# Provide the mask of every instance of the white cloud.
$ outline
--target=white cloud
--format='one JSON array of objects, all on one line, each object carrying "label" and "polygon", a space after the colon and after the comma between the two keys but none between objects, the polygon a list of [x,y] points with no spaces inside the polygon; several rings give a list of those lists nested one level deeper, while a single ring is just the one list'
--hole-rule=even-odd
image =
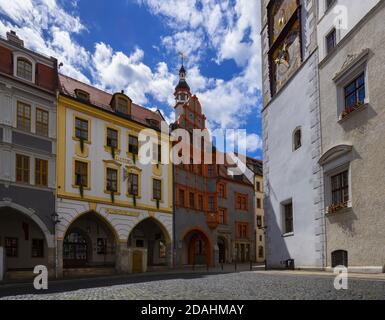
[{"label": "white cloud", "polygon": [[[257,118],[259,109],[260,67],[259,3],[257,1],[243,0],[135,0],[146,7],[154,14],[161,15],[169,26],[170,34],[162,36],[159,44],[153,44],[161,50],[165,49],[169,56],[174,56],[172,64],[160,61],[152,68],[144,63],[145,52],[137,47],[130,54],[114,50],[109,44],[102,42],[96,43],[93,49],[88,50],[74,40],[74,36],[87,30],[80,19],[76,14],[77,0],[72,0],[71,5],[75,13],[70,14],[61,7],[56,0],[0,0],[0,14],[4,14],[8,19],[0,22],[0,33],[4,35],[11,29],[15,30],[29,48],[57,58],[64,64],[60,71],[79,80],[90,83],[111,92],[123,90],[138,104],[147,104],[152,99],[161,105],[171,107],[174,103],[173,91],[177,81],[177,51],[184,51],[188,60],[188,82],[193,92],[198,96],[208,119],[208,125],[212,130],[218,127],[237,128],[243,126],[248,119]],[[203,61],[208,64],[207,51],[214,52],[219,69],[224,60],[234,60],[241,71],[228,81],[205,76],[201,73]],[[250,135],[249,150],[261,148],[256,135]],[[167,118],[172,119],[173,113],[171,108],[166,110]]]}]

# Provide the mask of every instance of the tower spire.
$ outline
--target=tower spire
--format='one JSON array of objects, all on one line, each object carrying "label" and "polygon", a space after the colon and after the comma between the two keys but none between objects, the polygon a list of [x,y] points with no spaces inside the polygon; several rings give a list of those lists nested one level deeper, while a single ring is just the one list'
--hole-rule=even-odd
[{"label": "tower spire", "polygon": [[182,103],[186,103],[189,99],[191,96],[190,88],[186,81],[186,71],[184,66],[184,62],[185,56],[183,52],[179,52],[179,55],[181,59],[181,67],[179,71],[179,82],[175,89],[175,91],[174,95],[176,99],[176,104]]}]

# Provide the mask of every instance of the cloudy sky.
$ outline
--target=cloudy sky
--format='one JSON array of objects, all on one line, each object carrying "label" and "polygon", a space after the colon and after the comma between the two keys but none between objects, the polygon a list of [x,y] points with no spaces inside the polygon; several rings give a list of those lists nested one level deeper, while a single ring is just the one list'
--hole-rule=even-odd
[{"label": "cloudy sky", "polygon": [[250,156],[261,157],[261,138],[260,15],[259,0],[74,0],[0,0],[0,35],[4,37],[9,28],[15,30],[29,48],[57,58],[64,66],[60,69],[62,73],[111,92],[123,90],[137,103],[150,108],[160,108],[167,119],[173,119],[174,88],[177,83],[180,63],[178,52],[185,52],[188,83],[201,102],[211,129],[220,128],[247,129],[247,149]]}]

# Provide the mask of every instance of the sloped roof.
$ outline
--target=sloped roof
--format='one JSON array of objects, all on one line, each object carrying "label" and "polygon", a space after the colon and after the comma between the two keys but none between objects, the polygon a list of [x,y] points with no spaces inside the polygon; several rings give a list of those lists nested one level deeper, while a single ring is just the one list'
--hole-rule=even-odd
[{"label": "sloped roof", "polygon": [[247,158],[247,167],[257,175],[262,176],[263,176],[263,162],[260,160],[254,158],[248,157]]},{"label": "sloped roof", "polygon": [[[113,108],[111,107],[110,103],[112,99],[113,95],[109,93],[87,84],[67,76],[59,74],[59,89],[62,94],[70,96],[76,98],[75,90],[78,89],[84,91],[88,93],[90,97],[90,103],[96,107],[110,112],[114,112]],[[131,111],[131,118],[136,121],[148,126],[147,119],[155,120],[159,122],[164,121],[160,112],[154,112],[146,108],[136,104],[132,102]]]}]

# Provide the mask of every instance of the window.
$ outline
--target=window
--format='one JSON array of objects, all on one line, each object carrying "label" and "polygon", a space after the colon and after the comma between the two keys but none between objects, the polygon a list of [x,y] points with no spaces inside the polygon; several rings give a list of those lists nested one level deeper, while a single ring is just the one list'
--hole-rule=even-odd
[{"label": "window", "polygon": [[262,228],[262,216],[257,216],[257,226],[258,228]]},{"label": "window", "polygon": [[181,189],[179,189],[179,204],[181,207],[185,207],[185,191]]},{"label": "window", "polygon": [[48,184],[48,162],[47,160],[35,159],[35,184],[39,186],[47,186]]},{"label": "window", "polygon": [[162,193],[161,188],[161,180],[155,179],[153,179],[153,199],[160,201],[162,197],[161,196]]},{"label": "window", "polygon": [[293,224],[293,206],[292,202],[289,203],[284,205],[284,234],[294,233],[292,232],[294,231]]},{"label": "window", "polygon": [[348,267],[348,252],[344,250],[338,250],[331,253],[332,261],[332,268],[334,268],[340,266]]},{"label": "window", "polygon": [[227,224],[227,220],[226,211],[225,209],[219,209],[219,222],[222,226],[223,225]]},{"label": "window", "polygon": [[215,201],[214,196],[209,196],[208,199],[208,209],[210,212],[214,212],[215,210]]},{"label": "window", "polygon": [[189,195],[189,207],[191,208],[195,208],[195,197],[194,193],[190,192]]},{"label": "window", "polygon": [[32,81],[32,64],[28,61],[26,59],[20,58],[17,61],[17,76],[20,78],[22,78],[29,81]]},{"label": "window", "polygon": [[24,131],[30,132],[31,130],[31,106],[27,104],[18,101],[17,106],[17,128]]},{"label": "window", "polygon": [[88,187],[88,164],[84,162],[79,161],[75,161],[75,185],[78,186]]},{"label": "window", "polygon": [[248,237],[248,225],[244,223],[239,223],[238,226],[238,238],[243,239],[247,239]]},{"label": "window", "polygon": [[122,98],[118,98],[117,101],[117,111],[120,113],[129,114],[128,105],[128,101],[126,99]]},{"label": "window", "polygon": [[294,151],[300,149],[302,145],[302,133],[300,128],[299,128],[295,130],[293,137],[293,145]]},{"label": "window", "polygon": [[246,195],[236,194],[236,209],[241,210],[247,211],[248,209],[248,196]]},{"label": "window", "polygon": [[207,173],[208,177],[212,177],[213,175],[213,165],[209,164],[207,167]]},{"label": "window", "polygon": [[6,256],[11,258],[13,257],[17,257],[18,255],[18,239],[16,238],[6,237],[5,240],[5,246]]},{"label": "window", "polygon": [[21,155],[17,154],[16,157],[16,182],[25,183],[29,183],[30,181],[30,160],[28,156]]},{"label": "window", "polygon": [[363,72],[361,75],[344,88],[345,100],[345,108],[348,109],[364,103],[366,94],[365,85],[365,75]]},{"label": "window", "polygon": [[331,53],[336,46],[337,44],[336,33],[336,29],[334,28],[326,37],[326,53],[329,54]]},{"label": "window", "polygon": [[76,116],[75,121],[75,137],[79,139],[81,139],[85,141],[88,141],[88,134],[89,136],[88,128],[88,121],[83,119],[77,118]]},{"label": "window", "polygon": [[137,155],[138,155],[138,138],[135,136],[129,135],[129,153],[131,153]]},{"label": "window", "polygon": [[107,253],[107,239],[105,238],[97,238],[97,254],[100,255],[106,255]]},{"label": "window", "polygon": [[43,136],[48,136],[49,124],[49,112],[38,108],[36,110],[36,134]]},{"label": "window", "polygon": [[332,200],[332,205],[338,205],[346,203],[349,201],[349,183],[348,170],[331,177]]},{"label": "window", "polygon": [[227,197],[226,196],[225,185],[221,183],[221,185],[220,183],[218,187],[219,189],[219,197],[223,199]]},{"label": "window", "polygon": [[78,99],[85,101],[89,101],[90,100],[90,96],[88,92],[78,89],[75,89],[75,95],[76,95]]},{"label": "window", "polygon": [[198,195],[198,209],[202,211],[203,211],[203,197],[202,195]]},{"label": "window", "polygon": [[118,148],[118,131],[110,128],[107,128],[107,146],[114,149]]},{"label": "window", "polygon": [[263,191],[261,189],[261,184],[258,180],[258,182],[256,182],[256,190],[259,192]]},{"label": "window", "polygon": [[128,180],[128,185],[129,195],[138,196],[139,194],[139,177],[138,175],[133,173],[129,173]]},{"label": "window", "polygon": [[261,209],[262,207],[261,203],[261,199],[259,198],[257,198],[257,209]]},{"label": "window", "polygon": [[263,246],[259,246],[258,249],[258,256],[259,258],[263,258],[264,256],[264,250]]},{"label": "window", "polygon": [[107,169],[106,186],[106,190],[109,192],[117,192],[118,190],[118,172],[116,169],[108,168]]},{"label": "window", "polygon": [[42,239],[32,239],[32,258],[43,258],[44,256],[44,240]]}]

